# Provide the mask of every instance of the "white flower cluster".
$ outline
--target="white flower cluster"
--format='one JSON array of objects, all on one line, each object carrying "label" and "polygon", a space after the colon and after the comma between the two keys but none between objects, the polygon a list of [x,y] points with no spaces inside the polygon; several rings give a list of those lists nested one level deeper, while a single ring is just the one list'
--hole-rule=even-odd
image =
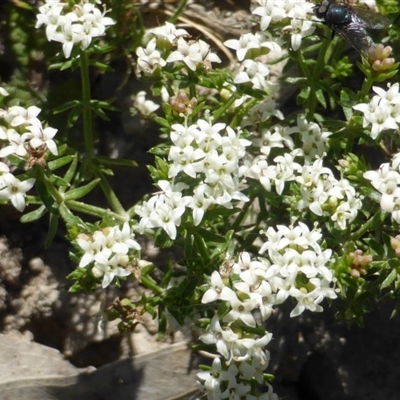
[{"label": "white flower cluster", "polygon": [[30,152],[39,150],[45,146],[52,154],[57,155],[58,151],[57,146],[53,138],[57,132],[57,129],[50,127],[43,127],[41,122],[37,117],[42,110],[35,106],[31,106],[26,109],[19,106],[13,106],[5,110],[0,110],[0,140],[6,142],[6,145],[0,149],[0,158],[6,157],[12,154],[15,154],[21,157],[27,157]]},{"label": "white flower cluster", "polygon": [[[176,227],[180,225],[182,216],[187,207],[192,209],[193,223],[199,225],[207,209],[213,205],[220,205],[227,208],[233,208],[232,201],[239,200],[247,202],[248,198],[238,189],[241,183],[239,172],[239,163],[245,154],[245,147],[251,144],[248,140],[240,138],[240,132],[236,132],[222,123],[217,123],[213,125],[205,120],[199,119],[196,124],[187,127],[179,124],[173,125],[170,135],[173,144],[170,149],[169,154],[170,165],[168,175],[175,183],[171,184],[167,181],[158,181],[158,186],[162,189],[162,193],[154,196],[148,201],[135,208],[136,213],[141,217],[140,226],[141,232],[148,228],[162,227],[172,239],[176,239]],[[196,183],[191,192],[187,191],[184,197],[182,193],[190,187],[183,183],[187,178]],[[182,182],[176,181],[182,178]],[[221,133],[225,129],[225,134]]]},{"label": "white flower cluster", "polygon": [[264,31],[269,28],[270,24],[280,22],[290,18],[290,25],[288,25],[283,28],[283,32],[291,33],[291,45],[293,50],[298,50],[301,44],[302,38],[311,34],[312,34],[315,29],[312,21],[307,19],[308,15],[313,13],[314,4],[305,0],[256,0],[256,3],[260,6],[253,10],[253,14],[261,17],[260,24],[260,29]]},{"label": "white flower cluster", "polygon": [[172,24],[167,22],[164,26],[153,29],[147,32],[146,38],[147,42],[146,47],[138,47],[136,53],[138,57],[137,62],[137,67],[138,73],[143,73],[146,75],[152,75],[168,63],[183,62],[191,71],[195,71],[201,65],[207,69],[211,69],[211,63],[214,62],[220,63],[221,61],[218,56],[210,51],[210,46],[205,42],[201,40],[189,40],[189,34],[183,29],[178,29]]},{"label": "white flower cluster", "polygon": [[400,153],[397,153],[393,158],[391,162],[382,164],[377,171],[370,170],[365,172],[363,176],[371,182],[371,184],[381,195],[380,205],[383,211],[391,213],[393,219],[398,223],[400,223]]},{"label": "white flower cluster", "polygon": [[[340,229],[344,229],[356,218],[358,211],[362,205],[360,198],[347,179],[336,179],[331,169],[323,166],[323,158],[327,149],[327,142],[331,132],[325,132],[315,123],[308,123],[302,116],[298,116],[296,126],[282,126],[278,124],[274,125],[269,129],[265,128],[253,141],[253,145],[260,150],[261,154],[240,167],[240,174],[259,181],[267,192],[271,192],[273,185],[277,194],[282,195],[288,182],[298,182],[300,199],[296,203],[298,209],[308,208],[312,212],[319,216],[323,216],[323,211],[327,211],[331,216],[332,221],[336,222]],[[295,148],[293,134],[300,134],[302,148]],[[283,154],[281,149],[288,149]]]},{"label": "white flower cluster", "polygon": [[[227,394],[240,392],[243,396],[250,391],[250,379],[254,378],[261,383],[263,371],[268,367],[269,353],[263,348],[270,342],[272,335],[267,332],[261,337],[248,337],[240,324],[254,328],[258,325],[253,313],[259,311],[261,322],[267,320],[271,314],[274,306],[283,303],[289,296],[298,303],[290,314],[292,318],[299,315],[306,309],[317,313],[323,310],[320,304],[325,298],[335,299],[337,296],[332,286],[334,282],[333,274],[328,265],[332,257],[332,250],[328,249],[323,250],[319,243],[322,239],[321,233],[317,230],[310,231],[305,224],[300,223],[295,227],[291,228],[281,225],[276,230],[270,227],[266,233],[268,240],[260,247],[260,254],[267,253],[267,258],[252,259],[248,253],[241,253],[238,262],[233,264],[229,270],[225,266],[219,271],[214,271],[210,278],[210,286],[202,298],[202,303],[210,303],[218,300],[228,302],[229,312],[221,318],[214,316],[206,333],[199,337],[204,343],[215,346],[217,351],[224,360],[223,364],[219,357],[214,361],[212,371],[199,373],[199,388],[206,393],[209,399],[219,399],[230,398]],[[270,390],[267,397],[256,397],[264,399],[278,399]]]},{"label": "white flower cluster", "polygon": [[268,53],[269,51],[280,52],[281,48],[280,44],[276,41],[272,40],[268,33],[257,32],[256,34],[248,33],[241,35],[239,39],[230,39],[224,42],[227,47],[232,49],[236,51],[236,54],[239,61],[243,61],[245,57],[251,54],[251,58]]},{"label": "white flower cluster", "polygon": [[362,202],[354,188],[347,179],[343,179],[337,180],[329,168],[323,167],[322,163],[322,159],[318,159],[311,165],[304,165],[301,169],[299,175],[294,179],[299,183],[301,198],[297,205],[299,209],[308,208],[315,214],[319,216],[323,215],[324,208],[330,213],[332,221],[335,221],[340,229],[345,230],[349,223],[353,222],[362,206]]},{"label": "white flower cluster", "polygon": [[73,11],[69,11],[68,3],[63,2],[60,0],[46,0],[44,5],[39,8],[40,13],[37,16],[36,29],[45,24],[47,40],[62,43],[63,54],[68,59],[74,46],[78,46],[83,50],[87,49],[91,43],[93,38],[99,37],[105,34],[106,27],[116,23],[111,18],[105,17],[106,11],[99,10],[96,5],[84,0],[74,6]]},{"label": "white flower cluster", "polygon": [[[53,138],[58,130],[50,127],[43,127],[41,122],[37,117],[41,111],[38,107],[32,106],[26,109],[19,106],[13,106],[6,109],[0,109],[0,158],[5,158],[14,155],[27,159],[27,169],[40,160],[48,148],[54,155],[58,154],[57,146]],[[35,182],[35,178],[29,178],[22,181],[15,177],[6,163],[0,162],[0,199],[10,201],[16,209],[22,212],[25,207],[25,195],[33,186]],[[1,95],[9,94],[2,89]]]},{"label": "white flower cluster", "polygon": [[366,127],[371,125],[370,136],[374,139],[376,139],[380,133],[385,130],[391,129],[398,130],[400,123],[400,103],[399,82],[392,85],[388,84],[388,91],[378,87],[373,87],[373,90],[376,94],[369,103],[361,103],[353,106],[354,109],[360,111],[364,114],[363,121],[363,126]]},{"label": "white flower cluster", "polygon": [[[132,270],[127,269],[137,260],[137,255],[141,248],[138,242],[134,238],[134,234],[128,223],[125,222],[121,230],[118,226],[109,227],[98,230],[91,234],[79,234],[76,240],[77,245],[84,251],[84,253],[79,263],[79,268],[85,268],[90,267],[94,276],[98,278],[103,277],[102,282],[102,287],[105,288],[112,282],[115,277],[125,277],[131,274]],[[136,254],[129,254],[132,249]]]}]

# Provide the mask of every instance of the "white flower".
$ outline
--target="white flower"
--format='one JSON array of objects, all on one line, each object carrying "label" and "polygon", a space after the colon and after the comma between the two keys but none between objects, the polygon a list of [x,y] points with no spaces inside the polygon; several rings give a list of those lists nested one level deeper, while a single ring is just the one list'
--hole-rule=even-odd
[{"label": "white flower", "polygon": [[204,159],[205,156],[203,150],[188,146],[181,148],[175,146],[171,146],[169,153],[168,159],[173,162],[169,169],[168,173],[168,177],[172,178],[178,175],[181,171],[185,173],[192,178],[196,178],[197,173],[203,171],[203,164],[200,160]]},{"label": "white flower", "polygon": [[62,43],[62,47],[64,55],[68,59],[70,56],[74,45],[80,43],[84,37],[84,34],[82,25],[72,24],[72,21],[67,21],[61,26],[61,30],[59,33],[58,31],[53,34],[50,39],[51,40]]},{"label": "white flower", "polygon": [[182,196],[182,191],[185,185],[179,185],[171,186],[169,182],[165,181],[160,181],[156,184],[163,190],[162,194],[155,195],[146,202],[139,206],[135,206],[135,212],[142,217],[139,225],[141,233],[146,229],[156,228],[160,227],[165,230],[169,237],[174,240],[177,234],[177,229],[175,228],[181,224],[181,217],[185,211],[186,207],[190,204],[191,200],[189,196]]},{"label": "white flower", "polygon": [[249,111],[250,116],[250,120],[253,124],[257,124],[260,122],[264,122],[268,120],[273,116],[281,120],[285,119],[284,118],[283,114],[278,108],[277,110],[276,101],[270,97],[266,97],[266,99],[254,105]]},{"label": "white flower", "polygon": [[198,65],[202,63],[221,62],[219,57],[209,51],[210,46],[201,40],[196,41],[193,43],[187,42],[184,37],[179,37],[177,41],[177,50],[170,54],[166,61],[169,62],[183,61],[192,71],[196,71]]},{"label": "white flower", "polygon": [[1,87],[0,88],[0,96],[8,96],[9,94],[7,90],[5,88]]},{"label": "white flower", "polygon": [[241,354],[234,357],[235,361],[241,362],[246,361],[252,358],[262,360],[263,369],[267,368],[269,360],[269,354],[265,353],[264,349],[266,345],[270,342],[272,338],[272,333],[266,332],[264,336],[260,338],[256,339],[250,338],[239,339],[237,342],[238,347]]},{"label": "white flower", "polygon": [[18,106],[12,106],[7,110],[7,114],[5,116],[6,121],[9,122],[10,126],[15,128],[15,127],[23,125],[29,125],[40,126],[41,123],[37,116],[41,111],[41,109],[35,106],[31,106],[26,109],[22,107]]},{"label": "white flower", "polygon": [[146,100],[146,92],[144,91],[139,91],[136,96],[135,107],[139,110],[142,115],[147,116],[149,115],[158,109],[159,109],[160,106],[151,100]]},{"label": "white flower", "polygon": [[110,249],[104,248],[102,251],[94,255],[94,265],[92,271],[95,277],[103,277],[102,284],[102,288],[106,288],[112,282],[115,277],[124,277],[128,276],[132,273],[126,269],[121,267],[121,259],[120,255],[113,253]]},{"label": "white flower", "polygon": [[254,51],[259,54],[264,53],[264,50],[279,52],[281,51],[280,45],[276,42],[270,40],[266,40],[264,35],[258,34],[247,33],[240,36],[239,40],[235,39],[231,39],[224,42],[225,46],[234,50],[236,50],[236,55],[239,61],[243,61],[248,54],[252,51]]},{"label": "white flower", "polygon": [[224,318],[224,322],[233,322],[237,320],[241,320],[245,324],[252,327],[256,326],[255,320],[251,312],[256,308],[257,304],[256,300],[250,298],[243,301],[240,301],[234,291],[228,289],[227,287],[221,295],[221,299],[228,301],[232,308],[229,312]]},{"label": "white flower", "polygon": [[204,216],[205,211],[214,203],[214,199],[211,198],[211,191],[210,187],[206,184],[201,184],[194,189],[194,193],[192,199],[192,200],[188,206],[193,209],[193,221],[196,227],[200,224]]},{"label": "white flower", "polygon": [[260,25],[260,29],[263,31],[267,29],[271,22],[278,22],[282,20],[287,17],[286,11],[283,6],[284,2],[278,2],[274,0],[259,2],[262,6],[255,8],[252,12],[252,14],[257,15],[261,17]]},{"label": "white flower", "polygon": [[161,53],[156,49],[157,43],[156,39],[154,38],[148,42],[146,48],[140,47],[136,48],[136,53],[138,57],[137,62],[137,66],[138,72],[143,72],[147,75],[153,74],[156,70],[161,68],[166,65],[166,61],[161,57]]},{"label": "white flower", "polygon": [[369,125],[373,125],[370,132],[371,139],[376,139],[381,131],[388,129],[397,129],[398,126],[395,120],[391,115],[393,106],[389,102],[389,101],[378,96],[374,96],[369,104],[365,103],[358,104],[352,107],[356,110],[363,112],[364,116],[363,123],[364,128]]},{"label": "white flower", "polygon": [[263,63],[248,59],[243,61],[242,66],[243,70],[235,75],[234,80],[236,84],[251,82],[253,85],[253,87],[261,90],[265,90],[267,88],[266,83],[266,78],[269,73],[269,69]]},{"label": "white flower", "polygon": [[48,41],[56,41],[62,43],[63,52],[66,58],[69,58],[74,46],[77,45],[83,50],[87,48],[95,37],[103,36],[107,27],[116,23],[110,18],[105,16],[106,11],[102,12],[93,4],[84,1],[74,6],[73,10],[63,15],[64,9],[68,9],[67,4],[54,0],[47,0],[45,5],[39,8],[40,13],[37,16],[36,28],[46,25],[46,33]]},{"label": "white flower", "polygon": [[22,212],[25,207],[25,193],[31,189],[35,183],[35,179],[31,178],[21,181],[14,176],[14,175],[10,173],[6,173],[1,175],[1,182],[3,186],[0,189],[0,199],[6,200],[10,200],[13,205],[18,211]]},{"label": "white flower", "polygon": [[211,276],[211,286],[204,294],[201,301],[203,303],[207,303],[212,302],[221,298],[221,294],[224,288],[226,287],[222,280],[222,279],[218,271],[214,271]]},{"label": "white flower", "polygon": [[26,129],[31,133],[33,137],[29,141],[30,145],[34,150],[45,144],[52,154],[58,155],[58,149],[56,144],[53,138],[57,132],[57,129],[51,127],[47,127],[43,129],[40,123],[40,126],[28,126]]},{"label": "white flower", "polygon": [[[24,157],[28,154],[25,145],[26,145],[26,141],[32,137],[32,135],[27,133],[21,135],[13,129],[8,129],[4,132],[9,143],[10,144],[4,147],[0,150],[0,157],[6,157],[11,154],[15,154]],[[6,138],[2,137],[3,141]]]},{"label": "white flower", "polygon": [[107,287],[115,277],[125,277],[132,273],[125,268],[128,264],[133,256],[127,255],[131,249],[137,253],[142,247],[133,239],[134,235],[131,228],[126,221],[121,230],[119,226],[108,227],[95,231],[92,235],[84,234],[80,234],[76,241],[78,245],[84,252],[79,263],[79,267],[82,268],[92,265],[92,271],[95,277],[103,277],[102,284],[103,288]]},{"label": "white flower", "polygon": [[224,357],[226,361],[231,360],[233,356],[232,352],[236,342],[240,337],[229,328],[222,329],[219,320],[218,315],[214,315],[211,321],[209,331],[198,338],[206,344],[215,344],[218,352]]},{"label": "white flower", "polygon": [[179,37],[189,37],[189,35],[187,31],[183,29],[177,29],[172,23],[166,22],[164,26],[157,27],[151,30],[150,29],[150,33],[155,35],[159,38],[166,39],[169,43],[173,44]]},{"label": "white flower", "polygon": [[[214,358],[211,371],[206,371],[198,373],[197,375],[200,380],[204,381],[204,383],[198,382],[199,389],[202,391],[207,391],[207,399],[220,399],[227,398],[230,394],[230,388],[231,388],[237,385],[237,378],[238,370],[237,366],[233,363],[225,370],[226,366],[222,364],[221,359],[218,357]],[[228,388],[222,393],[221,392],[222,382],[227,381]]]},{"label": "white flower", "polygon": [[312,292],[307,292],[307,290],[303,288],[299,289],[292,287],[289,292],[291,296],[295,298],[298,302],[295,308],[291,311],[290,316],[292,317],[299,316],[303,311],[307,309],[313,312],[323,312],[323,308],[319,304],[315,303],[319,293],[315,290],[311,291]]},{"label": "white flower", "polygon": [[292,49],[296,51],[300,48],[302,38],[310,35],[314,32],[315,28],[312,21],[305,20],[295,18],[297,19],[291,19],[291,24],[283,28],[283,30],[289,32],[291,36],[291,43]]}]

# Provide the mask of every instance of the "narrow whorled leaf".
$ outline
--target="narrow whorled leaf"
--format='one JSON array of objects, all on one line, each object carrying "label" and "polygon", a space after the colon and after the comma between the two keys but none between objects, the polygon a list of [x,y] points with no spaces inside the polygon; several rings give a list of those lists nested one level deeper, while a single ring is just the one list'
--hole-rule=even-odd
[{"label": "narrow whorled leaf", "polygon": [[49,229],[46,237],[45,244],[45,248],[48,249],[52,243],[56,234],[58,229],[58,225],[59,217],[54,214],[50,213],[49,214]]},{"label": "narrow whorled leaf", "polygon": [[70,163],[74,158],[74,156],[70,155],[66,155],[68,156],[61,157],[55,160],[51,161],[48,162],[47,165],[50,170],[53,171],[66,165]]},{"label": "narrow whorled leaf", "polygon": [[386,288],[389,287],[396,278],[398,274],[397,273],[396,269],[392,269],[392,270],[382,283],[380,287],[381,290]]},{"label": "narrow whorled leaf", "polygon": [[48,211],[44,205],[41,206],[35,210],[23,215],[20,220],[23,223],[29,223],[39,219]]},{"label": "narrow whorled leaf", "polygon": [[112,159],[107,157],[97,156],[96,159],[102,164],[106,164],[116,166],[134,167],[138,167],[138,165],[136,161],[127,159]]},{"label": "narrow whorled leaf", "polygon": [[100,178],[96,179],[95,179],[86,185],[71,190],[65,193],[65,199],[68,200],[76,200],[83,197],[93,190],[99,182]]},{"label": "narrow whorled leaf", "polygon": [[78,157],[77,152],[76,154],[72,156],[72,162],[64,176],[64,180],[69,183],[72,181],[76,174],[76,172],[78,164]]}]

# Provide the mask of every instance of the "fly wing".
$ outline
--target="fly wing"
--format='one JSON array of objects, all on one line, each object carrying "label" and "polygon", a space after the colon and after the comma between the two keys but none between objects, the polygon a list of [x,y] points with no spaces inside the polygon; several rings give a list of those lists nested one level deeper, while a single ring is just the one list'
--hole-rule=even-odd
[{"label": "fly wing", "polygon": [[339,26],[335,26],[334,28],[337,33],[354,47],[358,51],[361,53],[367,52],[374,44],[366,29],[369,27],[364,20],[359,17],[355,14],[352,14],[352,19],[351,23],[345,25]]},{"label": "fly wing", "polygon": [[367,29],[375,29],[377,30],[386,28],[390,26],[391,22],[388,18],[368,8],[362,7],[353,6],[354,13],[361,19],[363,20]]}]

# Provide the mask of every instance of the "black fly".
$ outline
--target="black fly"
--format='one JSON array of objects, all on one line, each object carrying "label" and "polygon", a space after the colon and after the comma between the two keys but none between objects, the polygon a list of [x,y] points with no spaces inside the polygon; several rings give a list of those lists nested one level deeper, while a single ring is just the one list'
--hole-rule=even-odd
[{"label": "black fly", "polygon": [[355,48],[358,52],[365,54],[376,45],[367,30],[370,29],[382,29],[390,24],[390,21],[381,15],[371,10],[359,7],[356,7],[346,3],[340,4],[335,4],[330,0],[324,0],[320,3],[315,5],[314,12],[317,18],[323,19],[325,23],[333,29],[333,32],[338,34]]}]

